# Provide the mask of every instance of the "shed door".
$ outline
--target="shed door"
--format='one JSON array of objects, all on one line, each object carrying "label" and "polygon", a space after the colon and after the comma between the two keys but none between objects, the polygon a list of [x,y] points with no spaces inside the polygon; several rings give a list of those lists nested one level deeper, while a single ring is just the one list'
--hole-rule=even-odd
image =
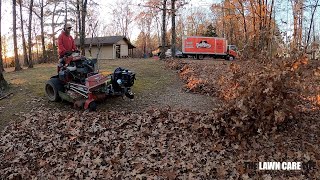
[{"label": "shed door", "polygon": [[116,58],[120,58],[120,45],[116,45]]}]

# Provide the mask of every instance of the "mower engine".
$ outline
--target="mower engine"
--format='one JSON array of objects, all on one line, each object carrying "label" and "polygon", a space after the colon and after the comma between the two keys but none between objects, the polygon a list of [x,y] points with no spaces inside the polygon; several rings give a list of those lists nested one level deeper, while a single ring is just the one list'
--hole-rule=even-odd
[{"label": "mower engine", "polygon": [[131,99],[133,98],[133,95],[130,90],[130,87],[133,86],[135,78],[135,73],[132,72],[126,69],[124,69],[120,67],[118,67],[114,72],[112,76],[112,88],[113,88],[115,92],[121,92]]},{"label": "mower engine", "polygon": [[97,59],[88,59],[84,57],[77,54],[75,55],[70,57],[64,58],[60,60],[60,64],[58,65],[58,69],[59,79],[62,81],[67,82],[71,81],[83,84],[85,83],[85,79],[90,76],[97,72],[96,71],[96,67]]},{"label": "mower engine", "polygon": [[135,73],[127,69],[119,67],[115,69],[113,73],[106,76],[102,74],[97,72],[96,64],[98,60],[94,59],[89,59],[78,54],[72,54],[72,56],[66,57],[59,61],[58,70],[58,75],[52,77],[46,84],[45,90],[48,98],[51,101],[57,101],[61,99],[74,103],[75,107],[80,107],[91,110],[96,110],[96,102],[106,99],[109,96],[125,96],[131,99],[135,98],[130,88],[133,86],[135,78]]}]

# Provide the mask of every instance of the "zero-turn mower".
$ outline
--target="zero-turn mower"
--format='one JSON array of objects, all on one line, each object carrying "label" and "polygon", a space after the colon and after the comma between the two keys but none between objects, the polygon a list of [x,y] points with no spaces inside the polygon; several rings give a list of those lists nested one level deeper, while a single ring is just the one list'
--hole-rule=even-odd
[{"label": "zero-turn mower", "polygon": [[68,53],[64,57],[60,59],[57,69],[57,75],[51,77],[45,84],[45,91],[47,96],[50,101],[55,101],[64,100],[73,103],[75,107],[87,109],[91,111],[95,111],[97,107],[97,101],[101,101],[110,96],[125,96],[131,99],[135,98],[130,88],[133,86],[135,78],[135,73],[127,69],[119,67],[114,70],[114,72],[107,75],[98,72],[97,63],[97,59],[90,59],[80,55],[79,52],[74,52]]}]

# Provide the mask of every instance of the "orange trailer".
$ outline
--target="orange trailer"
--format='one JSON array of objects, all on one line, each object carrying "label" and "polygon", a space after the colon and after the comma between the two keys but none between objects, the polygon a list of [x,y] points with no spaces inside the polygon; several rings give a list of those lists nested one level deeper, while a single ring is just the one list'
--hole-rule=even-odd
[{"label": "orange trailer", "polygon": [[192,36],[188,36],[183,38],[182,46],[182,50],[184,57],[191,56],[198,59],[202,59],[207,56],[209,57],[218,58],[224,58],[229,60],[233,60],[238,56],[236,50],[237,50],[235,46],[233,45],[229,45],[227,44],[227,40],[224,38],[212,37]]}]

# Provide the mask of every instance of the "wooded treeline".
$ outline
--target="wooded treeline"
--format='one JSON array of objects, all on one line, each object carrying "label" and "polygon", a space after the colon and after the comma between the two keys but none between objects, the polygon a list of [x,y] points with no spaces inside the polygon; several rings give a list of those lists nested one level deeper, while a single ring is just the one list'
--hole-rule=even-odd
[{"label": "wooded treeline", "polygon": [[[93,7],[98,5],[94,1],[82,0],[74,0],[70,1],[58,0],[14,0],[11,2],[12,8],[12,16],[10,17],[6,16],[1,18],[11,18],[13,23],[11,28],[13,32],[13,36],[1,34],[2,40],[2,51],[1,51],[4,65],[9,66],[15,65],[17,71],[22,64],[23,65],[32,68],[34,63],[38,63],[55,62],[57,59],[57,38],[66,22],[73,24],[73,35],[76,39],[87,35],[89,24],[87,24],[88,19],[87,16],[93,14],[93,8],[87,10],[87,6]],[[14,51],[13,62],[9,54],[9,45],[14,44],[10,41],[17,42],[17,46]]]},{"label": "wooded treeline", "polygon": [[[181,50],[181,40],[183,35],[192,36],[212,36],[225,37],[230,44],[236,45],[239,49],[242,56],[246,58],[257,55],[262,55],[271,58],[277,56],[292,56],[303,53],[311,54],[314,59],[318,52],[319,40],[319,27],[315,21],[319,22],[319,11],[317,11],[319,4],[319,0],[288,0],[284,1],[276,0],[224,0],[220,3],[214,4],[208,4],[201,5],[201,1],[199,2],[200,6],[190,6],[190,1],[168,1],[163,0],[161,1],[149,0],[142,6],[146,8],[140,14],[139,21],[146,21],[146,15],[150,13],[147,25],[144,29],[155,29],[153,33],[142,30],[138,37],[136,44],[139,50],[145,53],[149,53],[151,49],[155,49],[157,45],[164,44],[160,39],[162,38],[168,42],[164,45],[171,45],[172,39],[172,31],[175,32],[177,48]],[[167,11],[166,22],[167,27],[166,34],[161,36],[162,29],[158,28],[162,25],[159,19],[163,19],[161,16],[163,11]],[[170,25],[170,17],[176,17],[175,27],[174,31],[174,24]],[[171,5],[172,2],[176,3],[178,7],[174,10]],[[157,12],[155,17],[153,12]],[[150,43],[155,45],[150,47]]]},{"label": "wooded treeline", "polygon": [[[163,52],[168,48],[181,50],[181,43],[183,35],[194,36],[212,36],[225,37],[229,43],[236,45],[239,49],[241,56],[245,58],[257,55],[263,55],[271,58],[277,56],[292,56],[302,53],[308,53],[316,57],[318,52],[319,40],[319,11],[318,12],[319,0],[223,0],[219,3],[214,4],[198,2],[197,6],[189,0],[145,0],[138,4],[131,0],[120,0],[109,2],[108,6],[101,6],[100,1],[88,0],[14,0],[12,1],[2,1],[12,4],[12,16],[7,18],[12,18],[12,25],[13,37],[1,34],[0,65],[0,79],[3,71],[3,66],[15,66],[15,70],[21,70],[21,65],[32,68],[34,63],[56,62],[57,58],[57,50],[56,39],[66,21],[74,25],[73,32],[74,38],[79,38],[83,44],[84,37],[115,35],[122,35],[131,39],[136,47],[135,52],[135,57],[144,57],[151,56],[152,52],[161,47]],[[108,11],[111,18],[110,22],[103,22],[99,17],[100,11]],[[14,56],[10,59],[8,50],[12,43],[14,47]],[[135,40],[131,37],[134,33],[138,34]],[[6,19],[2,15],[1,24]]]}]

